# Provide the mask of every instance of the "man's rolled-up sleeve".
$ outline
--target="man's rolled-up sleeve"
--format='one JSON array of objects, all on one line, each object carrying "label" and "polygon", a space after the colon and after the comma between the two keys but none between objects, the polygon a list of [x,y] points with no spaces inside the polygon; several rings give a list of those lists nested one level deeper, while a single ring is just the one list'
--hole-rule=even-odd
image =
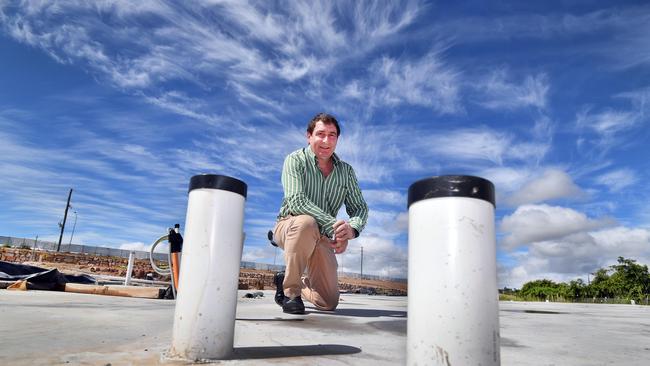
[{"label": "man's rolled-up sleeve", "polygon": [[357,180],[356,175],[351,167],[348,176],[348,193],[345,200],[346,211],[350,218],[349,221],[350,226],[356,230],[357,237],[362,231],[367,223],[368,215],[368,206],[364,199]]}]

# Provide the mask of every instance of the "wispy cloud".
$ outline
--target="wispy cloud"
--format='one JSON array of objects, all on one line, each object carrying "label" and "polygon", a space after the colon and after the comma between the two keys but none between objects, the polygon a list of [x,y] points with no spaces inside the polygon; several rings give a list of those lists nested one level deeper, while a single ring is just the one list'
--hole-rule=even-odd
[{"label": "wispy cloud", "polygon": [[[146,92],[142,95],[151,103],[182,115],[210,122],[221,121],[220,117],[202,108],[195,108],[197,100],[192,95],[182,95],[173,89],[158,93],[159,89],[174,81],[190,82],[201,90],[209,89],[216,85],[232,85],[242,100],[271,106],[279,102],[277,89],[263,89],[258,86],[271,87],[274,83],[293,82],[308,77],[326,76],[330,70],[347,58],[360,56],[376,47],[413,22],[420,8],[417,2],[379,4],[369,3],[293,2],[290,7],[269,3],[250,4],[238,2],[206,1],[200,6],[181,7],[171,3],[134,4],[121,2],[91,3],[72,1],[58,4],[32,3],[25,7],[6,6],[1,9],[0,14],[5,31],[16,39],[44,50],[59,62],[79,64],[120,88]],[[353,31],[350,35],[334,19],[350,16]],[[138,32],[145,25],[152,26],[151,18],[155,20],[153,28],[145,34]],[[129,53],[115,52],[114,44],[130,49]],[[410,99],[421,101],[422,97],[414,96]]]},{"label": "wispy cloud", "polygon": [[576,118],[576,125],[578,130],[586,132],[584,139],[578,140],[578,148],[589,148],[589,145],[583,147],[582,144],[594,144],[599,151],[601,155],[607,152],[611,149],[619,146],[622,140],[623,136],[638,128],[643,121],[641,112],[636,110],[620,110],[608,109],[598,112],[592,112],[592,107],[586,107],[577,113]]},{"label": "wispy cloud", "polygon": [[393,2],[387,4],[355,2],[353,11],[355,23],[355,33],[359,42],[364,42],[364,39],[368,39],[375,40],[394,35],[404,28],[411,24],[416,18],[421,10],[421,6],[418,1],[409,1],[404,4]]},{"label": "wispy cloud", "polygon": [[[459,72],[452,67],[445,64],[442,58],[442,51],[433,51],[416,60],[402,60],[389,57],[385,57],[371,66],[370,71],[372,83],[369,91],[375,98],[375,102],[384,105],[394,105],[407,104],[432,108],[439,113],[456,113],[461,110],[460,97],[460,85]],[[346,89],[349,90],[357,87],[353,84]]]},{"label": "wispy cloud", "polygon": [[505,69],[494,70],[482,83],[473,84],[479,93],[477,103],[486,108],[500,110],[500,109],[511,110],[526,107],[533,107],[541,109],[545,108],[547,103],[547,95],[550,87],[547,75],[543,74],[525,76],[522,82],[509,81],[510,76]]},{"label": "wispy cloud", "polygon": [[433,136],[419,136],[415,138],[416,141],[421,140],[420,146],[426,146],[432,151],[441,156],[454,160],[485,160],[501,165],[512,142],[513,138],[510,134],[500,132],[485,128],[478,128],[476,129],[462,129],[450,131]]},{"label": "wispy cloud", "polygon": [[577,114],[577,127],[589,129],[606,139],[614,137],[616,134],[626,130],[636,125],[639,120],[639,115],[636,113],[628,111],[624,111],[606,110],[598,113],[590,113],[590,109],[588,108]]},{"label": "wispy cloud", "polygon": [[[188,117],[214,125],[222,125],[226,123],[227,119],[209,112],[204,100],[190,97],[181,92],[175,91],[169,91],[156,96],[144,96],[144,99],[151,104],[179,115]],[[235,127],[244,127],[239,125],[235,124]]]},{"label": "wispy cloud", "polygon": [[632,186],[636,184],[638,180],[637,174],[633,170],[624,168],[611,171],[601,175],[595,178],[597,184],[599,184],[608,187],[609,190],[613,192],[617,192],[627,187]]}]

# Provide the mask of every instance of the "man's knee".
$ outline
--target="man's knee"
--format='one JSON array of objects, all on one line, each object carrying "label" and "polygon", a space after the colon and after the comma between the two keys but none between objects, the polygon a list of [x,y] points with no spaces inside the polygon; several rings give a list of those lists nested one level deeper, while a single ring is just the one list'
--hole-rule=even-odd
[{"label": "man's knee", "polygon": [[324,294],[314,305],[321,310],[325,310],[330,311],[335,310],[338,305],[340,296],[339,292],[337,291],[328,294]]},{"label": "man's knee", "polygon": [[316,221],[312,216],[308,215],[299,215],[294,218],[292,225],[292,229],[300,233],[308,233],[318,237],[319,231],[318,225]]}]

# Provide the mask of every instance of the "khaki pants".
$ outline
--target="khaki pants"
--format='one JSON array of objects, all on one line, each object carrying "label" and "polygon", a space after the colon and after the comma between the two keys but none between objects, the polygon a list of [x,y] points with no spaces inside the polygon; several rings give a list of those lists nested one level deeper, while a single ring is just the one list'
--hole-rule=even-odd
[{"label": "khaki pants", "polygon": [[[274,229],[274,240],[284,251],[286,268],[283,286],[285,295],[291,298],[299,296],[313,304],[317,308],[323,310],[334,310],[338,304],[339,298],[337,271],[338,265],[333,251],[329,244],[329,239],[321,235],[314,217],[307,215],[287,216],[278,221]],[[303,277],[306,268],[307,276]]]}]

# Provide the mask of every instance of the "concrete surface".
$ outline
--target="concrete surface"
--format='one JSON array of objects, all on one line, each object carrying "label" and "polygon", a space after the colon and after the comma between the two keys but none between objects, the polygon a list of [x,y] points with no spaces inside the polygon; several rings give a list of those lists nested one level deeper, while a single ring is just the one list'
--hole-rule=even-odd
[{"label": "concrete surface", "polygon": [[[0,365],[172,365],[185,364],[160,357],[170,346],[174,301],[155,300],[40,291],[17,292],[0,290]],[[306,315],[294,316],[285,314],[274,304],[271,291],[265,291],[265,297],[254,299],[241,298],[247,292],[240,290],[235,335],[235,355],[232,360],[218,361],[214,364],[241,365],[396,365],[405,363],[407,298],[345,294],[337,312],[320,312],[308,306]],[[648,365],[650,358],[650,306],[500,302],[501,340],[502,365]]]}]

